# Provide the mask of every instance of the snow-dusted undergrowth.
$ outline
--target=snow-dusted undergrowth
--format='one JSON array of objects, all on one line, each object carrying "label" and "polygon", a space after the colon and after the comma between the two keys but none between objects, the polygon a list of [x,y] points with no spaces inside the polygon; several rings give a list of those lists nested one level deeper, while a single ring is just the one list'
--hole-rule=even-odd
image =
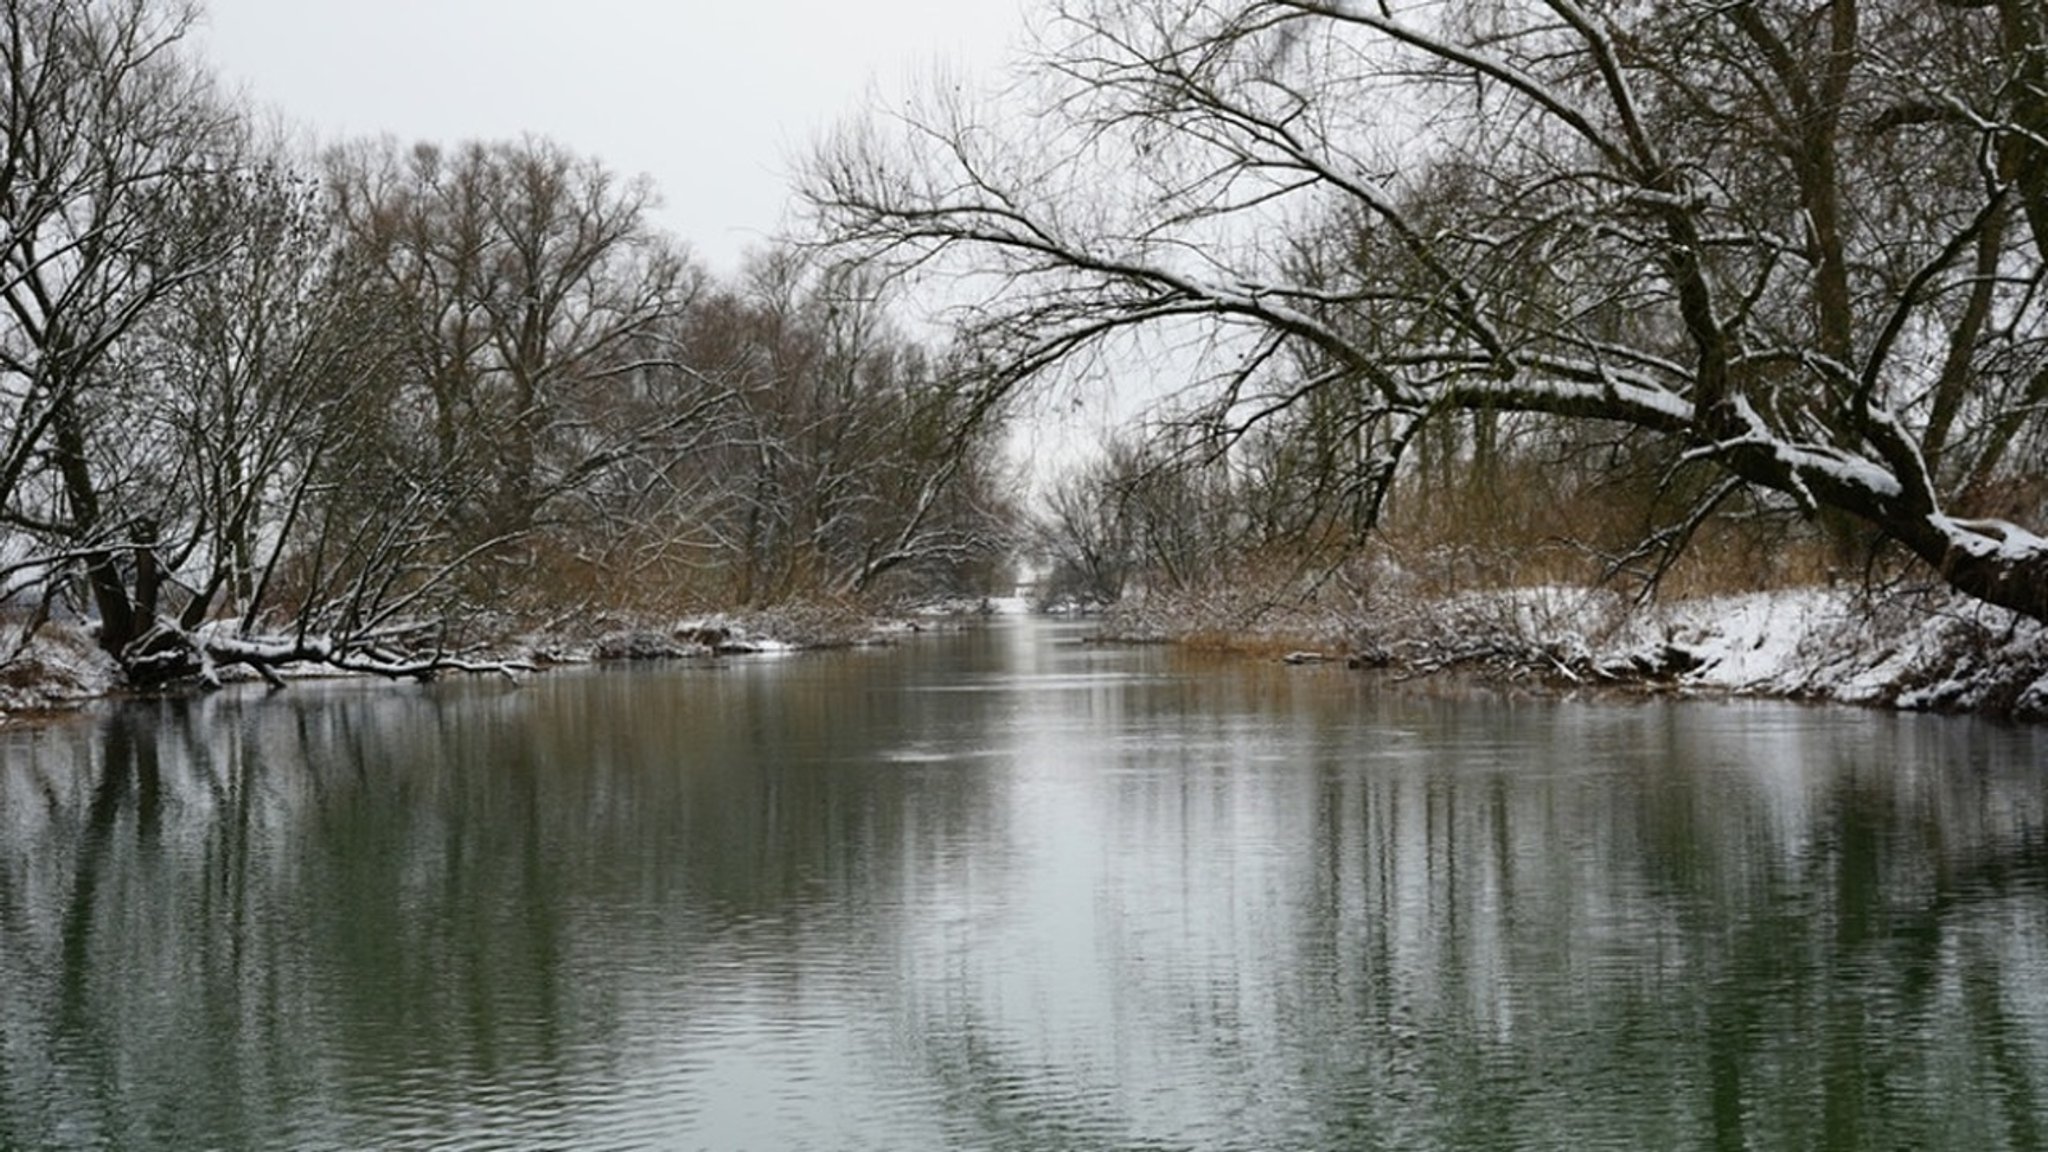
[{"label": "snow-dusted undergrowth", "polygon": [[1876,596],[1843,588],[1801,588],[1640,605],[1605,590],[1538,587],[1430,598],[1386,596],[1343,610],[1277,608],[1229,593],[1128,605],[1108,617],[1107,635],[1160,641],[1234,636],[1247,647],[1305,646],[1405,677],[1451,671],[1553,686],[1655,687],[1662,690],[1777,696],[1919,710],[1967,711],[2048,720],[2048,628],[1952,594],[1930,592]]},{"label": "snow-dusted undergrowth", "polygon": [[763,655],[853,645],[873,641],[882,627],[865,615],[832,605],[791,605],[773,609],[692,616],[659,621],[642,616],[603,614],[523,638],[520,643],[541,663],[571,663],[700,657],[714,655]]},{"label": "snow-dusted undergrowth", "polygon": [[[489,646],[477,659],[446,663],[447,672],[529,670],[552,664],[577,664],[615,660],[773,654],[870,642],[887,630],[856,613],[828,605],[659,620],[602,613],[566,621]],[[0,723],[14,716],[66,709],[118,691],[124,686],[119,668],[81,627],[47,624],[10,660],[0,664]],[[315,658],[284,662],[269,671],[279,677],[377,675],[383,670],[366,662],[330,661]],[[256,675],[245,668],[206,665],[215,679]],[[317,656],[318,642],[300,645]]]},{"label": "snow-dusted undergrowth", "polygon": [[2048,630],[2005,611],[1942,593],[1875,600],[1820,588],[1680,604],[1659,610],[1660,624],[1673,644],[1699,661],[1680,681],[1708,688],[1924,710],[1978,711],[2036,719],[2048,718]]},{"label": "snow-dusted undergrowth", "polygon": [[[45,627],[11,659],[0,665],[0,722],[15,714],[69,707],[112,691],[121,677],[117,665],[80,629],[59,625]],[[9,635],[8,651],[14,651],[16,637]]]},{"label": "snow-dusted undergrowth", "polygon": [[[1541,587],[1433,598],[1387,596],[1347,608],[1279,608],[1242,586],[1194,597],[1153,597],[1118,608],[1105,617],[1104,635],[1126,639],[1207,641],[1298,654],[1304,649],[1409,676],[1452,671],[1557,687],[1654,687],[1662,690],[1764,695],[1921,710],[1969,711],[2048,720],[2048,628],[1943,592],[1876,597],[1845,589],[1803,588],[1643,605],[1602,590]],[[515,641],[513,657],[536,664],[785,651],[871,642],[889,630],[862,616],[832,608],[792,608],[772,612],[694,617],[657,623],[600,616]],[[0,671],[0,716],[68,707],[118,688],[119,669],[78,629],[52,626]]]}]

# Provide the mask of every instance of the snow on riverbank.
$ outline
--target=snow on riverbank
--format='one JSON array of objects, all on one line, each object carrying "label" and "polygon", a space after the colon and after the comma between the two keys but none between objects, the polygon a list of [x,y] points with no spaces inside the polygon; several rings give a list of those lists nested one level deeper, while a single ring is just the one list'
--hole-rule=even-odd
[{"label": "snow on riverbank", "polygon": [[1662,611],[1673,644],[1699,662],[1679,678],[1682,684],[1729,691],[1838,701],[1918,710],[1976,711],[2030,718],[2048,718],[2048,630],[2010,614],[1947,595],[1870,601],[1843,593],[1810,589],[1679,605]]},{"label": "snow on riverbank", "polygon": [[1106,636],[1153,640],[1201,640],[1226,646],[1317,650],[1403,677],[1452,672],[1560,688],[1603,687],[1770,696],[1920,710],[1965,711],[2048,720],[2048,629],[1953,595],[1932,592],[1874,597],[1845,589],[1801,588],[1639,606],[1605,590],[1539,587],[1426,600],[1387,598],[1339,610],[1286,610],[1212,597],[1200,603],[1154,603],[1112,611],[1105,624]]},{"label": "snow on riverbank", "polygon": [[[89,635],[75,627],[53,625],[42,628],[31,642],[11,660],[0,666],[0,724],[15,715],[65,709],[113,691],[119,682],[119,670],[113,660],[100,651]],[[8,636],[10,650],[16,637]]]},{"label": "snow on riverbank", "polygon": [[[791,608],[772,611],[702,616],[660,622],[602,614],[563,623],[488,646],[473,663],[497,668],[531,670],[546,666],[625,660],[733,656],[769,656],[807,649],[877,642],[884,629],[862,616],[832,608]],[[73,708],[122,690],[121,669],[97,647],[90,634],[75,625],[45,625],[15,658],[0,666],[0,722]],[[361,672],[311,660],[274,669],[284,679],[365,675]],[[254,675],[242,669],[222,669],[226,678]]]},{"label": "snow on riverbank", "polygon": [[[890,643],[901,636],[960,621],[1024,609],[1021,599],[963,599],[894,619],[879,619],[838,604],[789,605],[772,609],[661,619],[635,614],[598,613],[567,619],[481,647],[470,664],[525,671],[551,666],[639,660],[738,656],[765,657],[810,650]],[[46,625],[14,659],[0,664],[0,721],[71,708],[121,690],[121,672],[84,629],[73,625]],[[275,669],[282,677],[363,675],[314,660]],[[224,669],[227,676],[247,675],[242,670]]]},{"label": "snow on riverbank", "polygon": [[[1156,598],[1115,609],[1104,618],[1105,638],[1180,641],[1289,655],[1342,657],[1404,678],[1450,671],[1559,689],[1608,687],[1774,696],[1920,710],[1964,711],[2048,720],[2048,629],[1952,595],[1931,593],[1874,597],[1842,589],[1802,588],[1641,606],[1603,590],[1538,587],[1431,600],[1391,598],[1347,607],[1281,610],[1241,589],[1197,601]],[[600,617],[514,643],[522,660],[537,664],[782,652],[876,642],[891,629],[846,611],[820,608],[686,619],[657,625]],[[50,627],[15,661],[0,667],[0,717],[68,707],[117,690],[118,671],[77,628]],[[1016,606],[975,604],[975,615]]]}]

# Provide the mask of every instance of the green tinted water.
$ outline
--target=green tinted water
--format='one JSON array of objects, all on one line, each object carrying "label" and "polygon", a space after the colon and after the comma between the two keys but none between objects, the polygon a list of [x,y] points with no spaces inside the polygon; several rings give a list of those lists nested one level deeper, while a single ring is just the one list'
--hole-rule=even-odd
[{"label": "green tinted water", "polygon": [[1017,622],[883,650],[553,675],[522,687],[337,685],[125,705],[78,723],[0,735],[0,1148],[1419,1149],[2031,1149],[2048,1141],[2048,737],[1976,722],[1766,705],[1428,698],[1335,668],[1203,663],[1169,650],[1083,647],[1061,626]]}]

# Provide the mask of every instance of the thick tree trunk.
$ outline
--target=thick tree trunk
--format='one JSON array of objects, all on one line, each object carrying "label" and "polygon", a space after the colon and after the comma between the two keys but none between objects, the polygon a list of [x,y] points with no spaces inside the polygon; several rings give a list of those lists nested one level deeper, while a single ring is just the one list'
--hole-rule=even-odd
[{"label": "thick tree trunk", "polygon": [[1929,565],[1951,588],[1984,602],[2048,625],[2048,541],[2018,526],[2001,521],[1956,519],[1906,494],[1885,494],[1864,482],[1850,481],[1833,469],[1799,469],[1787,464],[1781,445],[1759,445],[1729,454],[1722,462],[1742,478],[1771,489],[1812,499],[1822,507],[1843,510],[1861,519]]},{"label": "thick tree trunk", "polygon": [[[62,401],[52,425],[54,461],[62,481],[76,537],[90,540],[101,532],[103,515],[100,497],[87,460],[84,436],[75,407],[68,397]],[[103,650],[118,658],[137,635],[136,614],[121,572],[116,550],[108,546],[90,551],[83,562],[85,576],[100,622],[98,641]]]}]

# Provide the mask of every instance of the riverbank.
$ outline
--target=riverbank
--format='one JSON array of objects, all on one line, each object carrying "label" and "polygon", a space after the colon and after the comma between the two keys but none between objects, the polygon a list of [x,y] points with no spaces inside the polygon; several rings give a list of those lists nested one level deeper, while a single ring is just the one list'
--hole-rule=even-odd
[{"label": "riverbank", "polygon": [[38,630],[9,661],[0,664],[0,727],[27,718],[71,710],[116,691],[120,683],[119,670],[81,627],[53,623]]},{"label": "riverbank", "polygon": [[[987,614],[986,601],[937,604],[899,617],[871,615],[841,605],[813,604],[655,619],[642,615],[603,612],[537,627],[505,627],[506,638],[466,658],[470,665],[501,667],[516,674],[555,667],[641,660],[761,655],[889,643],[903,636]],[[0,725],[71,711],[124,690],[120,671],[85,629],[75,625],[46,624],[15,659],[0,667]],[[369,675],[308,662],[275,670],[286,680]],[[256,679],[247,669],[226,668],[222,674],[229,679]]]},{"label": "riverbank", "polygon": [[[1964,712],[2031,721],[2048,720],[2048,629],[1958,597],[1931,591],[1877,595],[1837,588],[1801,588],[1639,605],[1604,590],[1541,587],[1436,598],[1372,598],[1345,608],[1262,604],[1244,589],[1186,597],[1148,596],[1104,614],[1100,636],[1107,641],[1169,642],[1272,659],[1342,661],[1402,680],[1455,676],[1549,692],[1608,691],[1760,696],[1920,711]],[[938,605],[926,613],[880,619],[833,605],[655,619],[604,614],[519,633],[495,648],[489,659],[525,669],[622,661],[769,654],[878,643],[989,611],[988,604]],[[81,629],[52,625],[0,673],[0,722],[69,710],[120,691],[119,672]],[[337,674],[314,664],[300,675]]]},{"label": "riverbank", "polygon": [[1437,599],[1372,598],[1344,609],[1261,605],[1241,597],[1161,598],[1121,607],[1104,616],[1104,637],[1186,643],[1296,660],[1339,659],[1405,679],[1454,674],[1551,691],[1607,690],[1761,696],[1919,711],[1963,712],[2034,721],[2048,719],[2048,629],[2002,611],[1935,590],[1876,594],[1818,586],[1638,605],[1605,590],[1546,587],[1469,594]]}]

